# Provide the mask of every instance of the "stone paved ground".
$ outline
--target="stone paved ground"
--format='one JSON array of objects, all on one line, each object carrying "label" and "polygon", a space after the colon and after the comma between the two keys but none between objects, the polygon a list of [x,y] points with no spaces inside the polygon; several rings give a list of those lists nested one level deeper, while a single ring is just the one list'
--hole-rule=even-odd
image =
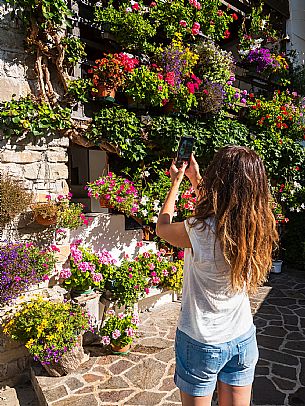
[{"label": "stone paved ground", "polygon": [[[177,318],[181,304],[177,302],[164,305],[142,315],[142,325],[140,331],[140,336],[129,355],[124,357],[103,354],[98,347],[90,347],[91,358],[76,374],[61,378],[48,378],[37,368],[33,370],[33,382],[40,390],[40,405],[63,406],[90,406],[105,405],[118,406],[122,405],[135,406],[181,405],[178,392],[173,383],[174,362],[173,343]],[[258,295],[252,299],[252,308],[255,313],[255,321],[260,351],[260,360],[257,367],[254,388],[253,405],[260,406],[273,405],[288,405],[292,406],[305,405],[305,275],[299,274],[284,273],[280,275],[271,275],[269,284],[261,288]]]}]

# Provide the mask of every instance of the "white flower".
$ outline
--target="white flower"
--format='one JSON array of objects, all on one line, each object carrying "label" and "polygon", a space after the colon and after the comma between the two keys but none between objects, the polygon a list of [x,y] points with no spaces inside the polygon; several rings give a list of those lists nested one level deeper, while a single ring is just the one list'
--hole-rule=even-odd
[{"label": "white flower", "polygon": [[141,205],[147,205],[147,204],[149,201],[149,197],[148,197],[144,195],[141,199],[140,202]]},{"label": "white flower", "polygon": [[132,5],[134,5],[136,2],[137,1],[131,0],[130,3]]},{"label": "white flower", "polygon": [[94,5],[97,7],[101,7],[103,4],[100,2],[98,2]]},{"label": "white flower", "polygon": [[301,207],[304,211],[305,207],[305,204],[303,203],[302,202]]},{"label": "white flower", "polygon": [[153,203],[155,205],[159,205],[160,201],[161,200],[154,200]]},{"label": "white flower", "polygon": [[287,200],[286,199],[283,195],[281,198],[281,202],[282,200],[283,202]]},{"label": "white flower", "polygon": [[299,208],[300,207],[296,208],[296,212],[298,212],[298,213],[302,210]]},{"label": "white flower", "polygon": [[157,223],[158,217],[157,216],[153,216],[151,219],[153,223]]},{"label": "white flower", "polygon": [[141,213],[144,214],[142,215],[146,217],[148,215],[148,211],[145,209],[143,210],[141,210]]},{"label": "white flower", "polygon": [[153,209],[153,211],[159,214],[159,213],[161,209],[159,206],[154,206]]},{"label": "white flower", "polygon": [[296,211],[295,210],[292,206],[289,210],[292,212]]},{"label": "white flower", "polygon": [[131,7],[127,7],[125,11],[128,13],[133,11],[132,10]]},{"label": "white flower", "polygon": [[297,189],[301,189],[302,188],[301,184],[295,181],[294,184],[294,188]]},{"label": "white flower", "polygon": [[173,215],[173,217],[177,217],[177,212],[174,212]]},{"label": "white flower", "polygon": [[143,175],[145,176],[143,177],[149,177],[150,176],[150,172],[148,171],[144,171]]}]

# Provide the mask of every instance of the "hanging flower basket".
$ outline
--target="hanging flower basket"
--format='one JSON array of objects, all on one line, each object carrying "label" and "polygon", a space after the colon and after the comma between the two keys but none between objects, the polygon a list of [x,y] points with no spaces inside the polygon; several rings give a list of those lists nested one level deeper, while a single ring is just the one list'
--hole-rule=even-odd
[{"label": "hanging flower basket", "polygon": [[35,217],[35,221],[39,224],[45,226],[55,225],[57,221],[57,216],[49,217],[44,218],[42,215],[38,214],[36,214]]},{"label": "hanging flower basket", "polygon": [[43,363],[43,366],[50,376],[58,377],[66,375],[78,369],[81,364],[89,359],[89,355],[85,354],[82,346],[83,336],[79,334],[77,341],[75,345],[72,349],[62,356],[62,358],[57,362],[52,362],[48,365]]}]

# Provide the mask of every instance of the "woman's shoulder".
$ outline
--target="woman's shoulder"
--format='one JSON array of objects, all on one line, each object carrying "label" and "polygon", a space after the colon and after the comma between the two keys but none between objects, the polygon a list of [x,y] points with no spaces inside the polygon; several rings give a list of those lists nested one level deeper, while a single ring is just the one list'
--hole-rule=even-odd
[{"label": "woman's shoulder", "polygon": [[189,217],[185,222],[189,228],[194,228],[194,230],[199,231],[197,232],[212,231],[214,234],[215,232],[215,218],[211,216],[203,220],[200,220],[195,217]]}]

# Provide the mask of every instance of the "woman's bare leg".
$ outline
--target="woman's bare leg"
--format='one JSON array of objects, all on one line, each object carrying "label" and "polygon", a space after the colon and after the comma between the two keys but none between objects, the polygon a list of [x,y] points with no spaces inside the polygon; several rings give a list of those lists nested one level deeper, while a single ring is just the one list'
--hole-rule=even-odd
[{"label": "woman's bare leg", "polygon": [[222,382],[218,380],[218,400],[219,406],[250,406],[252,385],[244,386],[243,387],[237,386],[232,386]]},{"label": "woman's bare leg", "polygon": [[198,397],[194,397],[189,395],[184,392],[180,391],[181,396],[182,406],[211,406],[212,394],[208,396]]}]

